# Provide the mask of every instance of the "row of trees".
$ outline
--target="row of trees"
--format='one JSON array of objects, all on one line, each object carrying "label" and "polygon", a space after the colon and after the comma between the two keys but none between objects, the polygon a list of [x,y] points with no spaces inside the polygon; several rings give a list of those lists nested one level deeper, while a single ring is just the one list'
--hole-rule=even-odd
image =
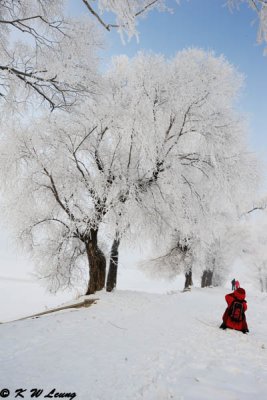
[{"label": "row of trees", "polygon": [[[225,256],[227,229],[245,210],[250,209],[258,179],[257,162],[247,149],[242,118],[235,110],[235,102],[243,79],[223,57],[216,58],[213,54],[194,49],[181,52],[169,61],[160,56],[140,54],[131,60],[124,56],[116,58],[110,70],[100,75],[97,63],[97,52],[102,40],[96,24],[90,19],[77,23],[64,17],[64,2],[43,0],[22,2],[5,0],[0,6],[2,18],[0,22],[2,67],[0,77],[2,110],[8,112],[2,122],[3,138],[1,145],[2,192],[7,206],[7,214],[16,232],[34,256],[39,275],[45,279],[52,290],[79,285],[87,271],[89,277],[86,292],[90,294],[105,287],[106,278],[106,259],[110,260],[107,289],[115,288],[120,245],[152,238],[155,245],[152,264],[153,270],[169,276],[184,272],[186,276],[186,287],[192,283],[192,272],[203,275],[203,282],[210,283],[210,277],[214,276],[218,283],[222,278],[222,269],[230,259]],[[131,36],[136,33],[136,18],[155,8],[165,8],[164,1],[139,0],[131,3],[103,0],[98,2],[98,11],[92,8],[90,2],[82,0],[87,9],[107,31],[114,27]],[[110,11],[118,17],[116,23],[107,24],[101,17],[101,11]],[[23,118],[10,118],[10,110],[23,112]],[[24,42],[16,42],[16,30],[27,37]],[[40,107],[40,100],[54,111],[51,115],[45,107]]]},{"label": "row of trees", "polygon": [[[187,262],[175,257],[173,266],[168,258],[167,268],[177,273],[203,269],[209,255],[227,224],[239,215],[241,207],[247,207],[251,200],[246,193],[254,192],[257,170],[255,161],[244,143],[244,127],[233,106],[241,81],[235,69],[221,57],[217,58],[210,53],[194,49],[180,52],[172,61],[159,56],[140,54],[130,61],[127,57],[119,57],[100,83],[105,91],[67,114],[55,113],[10,127],[11,131],[2,145],[2,170],[7,177],[5,193],[16,229],[35,255],[40,274],[47,279],[52,290],[74,285],[79,281],[84,268],[84,257],[88,257],[89,281],[86,293],[90,294],[105,287],[106,258],[99,245],[98,235],[106,236],[113,242],[108,287],[110,291],[115,286],[120,240],[143,240],[152,236],[157,247],[163,251],[175,240],[177,250]],[[11,177],[13,185],[8,185]],[[165,268],[161,261],[160,268]]]}]

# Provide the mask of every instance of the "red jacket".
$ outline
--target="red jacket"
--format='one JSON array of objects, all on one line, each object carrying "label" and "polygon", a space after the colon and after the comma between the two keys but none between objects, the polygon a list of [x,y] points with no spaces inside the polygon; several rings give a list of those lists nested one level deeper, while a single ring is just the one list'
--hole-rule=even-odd
[{"label": "red jacket", "polygon": [[240,288],[238,288],[232,293],[226,295],[225,298],[228,305],[228,306],[224,313],[222,318],[225,325],[229,328],[241,331],[246,330],[248,330],[248,328],[245,315],[242,321],[238,322],[233,321],[229,316],[229,309],[231,305],[234,300],[238,300],[243,302],[243,305],[244,313],[247,309],[247,304],[245,300],[245,296],[246,294],[244,289]]}]

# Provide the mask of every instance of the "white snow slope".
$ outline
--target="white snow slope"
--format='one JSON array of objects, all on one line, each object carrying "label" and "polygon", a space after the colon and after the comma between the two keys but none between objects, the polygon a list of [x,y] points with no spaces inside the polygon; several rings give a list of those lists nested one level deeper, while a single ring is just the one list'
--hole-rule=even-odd
[{"label": "white snow slope", "polygon": [[10,389],[9,399],[15,398],[15,389],[27,389],[23,394],[25,399],[30,399],[33,388],[44,389],[39,398],[43,398],[50,393],[49,398],[59,397],[72,398],[83,400],[133,400],[137,399],[156,400],[230,400],[267,399],[267,325],[266,316],[267,294],[248,292],[248,308],[247,317],[250,333],[246,335],[236,331],[218,329],[225,306],[225,289],[211,288],[209,289],[195,289],[187,293],[154,294],[126,291],[119,291],[109,294],[100,292],[98,303],[88,308],[66,311],[44,316],[39,318],[7,323],[0,325],[1,336],[0,349],[1,370],[0,377],[0,397],[4,389]]}]

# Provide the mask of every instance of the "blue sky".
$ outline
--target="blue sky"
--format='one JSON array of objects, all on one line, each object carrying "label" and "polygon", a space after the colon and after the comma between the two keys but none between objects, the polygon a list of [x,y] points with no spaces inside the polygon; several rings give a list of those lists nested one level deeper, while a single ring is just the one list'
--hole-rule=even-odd
[{"label": "blue sky", "polygon": [[[198,47],[207,50],[213,50],[217,55],[224,54],[230,63],[234,64],[239,71],[245,75],[245,86],[240,99],[240,109],[248,115],[250,130],[249,140],[253,150],[259,152],[267,160],[267,56],[263,56],[264,45],[257,45],[257,34],[258,22],[255,13],[245,4],[241,4],[239,10],[235,9],[231,12],[225,4],[227,0],[181,0],[179,5],[173,0],[169,0],[168,5],[174,10],[173,14],[167,13],[152,12],[145,18],[139,19],[138,29],[140,33],[139,44],[134,38],[124,45],[116,31],[106,34],[107,46],[103,54],[104,64],[109,62],[111,56],[119,54],[126,54],[133,57],[138,51],[151,51],[171,57],[179,50],[189,47]],[[87,12],[86,6],[76,0],[69,0],[71,12],[79,15]],[[110,16],[106,15],[104,19],[110,23]]]}]

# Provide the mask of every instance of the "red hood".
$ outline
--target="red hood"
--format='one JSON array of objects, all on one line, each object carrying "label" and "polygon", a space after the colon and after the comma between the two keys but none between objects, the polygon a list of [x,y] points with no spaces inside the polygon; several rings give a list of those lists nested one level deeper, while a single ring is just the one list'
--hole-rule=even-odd
[{"label": "red hood", "polygon": [[244,300],[246,296],[246,293],[244,289],[243,288],[239,288],[234,291],[234,296],[239,300]]}]

